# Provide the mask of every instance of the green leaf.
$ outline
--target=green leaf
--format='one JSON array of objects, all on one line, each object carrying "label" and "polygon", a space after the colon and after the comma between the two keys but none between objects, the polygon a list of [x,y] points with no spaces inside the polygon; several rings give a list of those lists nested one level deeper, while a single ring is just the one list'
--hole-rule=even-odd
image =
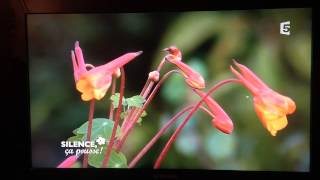
[{"label": "green leaf", "polygon": [[[127,162],[126,158],[124,154],[120,152],[118,154],[116,151],[112,150],[109,161],[108,167],[111,168],[127,168]],[[97,168],[101,168],[102,167],[102,163],[104,159],[106,151],[106,146],[103,146],[103,150],[98,154],[89,154],[89,158],[88,163],[92,166]]]},{"label": "green leaf", "polygon": [[126,100],[128,107],[138,107],[138,108],[142,107],[144,102],[146,101],[145,98],[139,95],[135,95],[137,96],[133,96],[131,97],[126,99]]},{"label": "green leaf", "polygon": [[145,111],[143,111],[141,115],[141,117],[143,117],[147,116],[147,112]]},{"label": "green leaf", "polygon": [[[94,140],[98,138],[98,137],[102,137],[106,138],[106,140],[110,139],[112,133],[113,125],[114,127],[114,122],[111,120],[104,118],[94,118],[93,121],[91,133],[91,140]],[[85,136],[86,137],[88,125],[88,121],[87,121],[77,129],[76,134],[77,132],[77,135],[81,134]],[[116,137],[119,137],[120,135],[120,126],[117,127]]]},{"label": "green leaf", "polygon": [[147,112],[145,111],[143,111],[141,115],[137,121],[137,123],[141,126],[142,121],[143,119],[142,118],[146,116],[147,116]]},{"label": "green leaf", "polygon": [[[143,97],[139,95],[134,95],[136,96],[133,96],[129,98],[127,98],[123,97],[122,104],[123,106],[134,107],[142,107],[144,102],[146,101]],[[118,108],[118,106],[120,95],[119,93],[116,93],[110,97],[110,101],[111,100],[114,107],[117,108]]]},{"label": "green leaf", "polygon": [[79,129],[75,129],[71,132],[76,135],[77,135],[77,130]]},{"label": "green leaf", "polygon": [[142,123],[142,120],[144,120],[140,117],[137,121],[137,125],[138,123],[141,127]]},{"label": "green leaf", "polygon": [[78,161],[76,161],[72,166],[71,168],[81,168],[82,167],[80,162]]},{"label": "green leaf", "polygon": [[[120,97],[120,94],[118,93],[116,93],[110,97],[110,101],[111,100],[114,107],[114,108],[118,108],[119,101]],[[122,104],[124,106],[128,105],[127,104],[127,101],[125,97],[123,95]]]},{"label": "green leaf", "polygon": [[121,112],[120,117],[122,119],[123,119],[128,115],[128,111],[124,111],[126,112]]},{"label": "green leaf", "polygon": [[84,135],[85,134],[75,134],[77,135],[68,138],[67,141],[81,141],[85,140]]}]

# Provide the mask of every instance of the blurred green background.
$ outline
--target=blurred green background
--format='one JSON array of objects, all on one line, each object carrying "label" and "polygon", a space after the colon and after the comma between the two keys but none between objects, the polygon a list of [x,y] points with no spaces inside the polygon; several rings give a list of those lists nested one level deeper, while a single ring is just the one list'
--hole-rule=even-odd
[{"label": "blurred green background", "polygon": [[[149,72],[155,68],[165,54],[159,50],[174,44],[183,52],[183,60],[202,74],[207,81],[207,88],[212,86],[220,80],[233,76],[229,70],[233,58],[249,67],[271,87],[275,90],[290,97],[296,102],[297,110],[293,115],[288,116],[289,125],[274,138],[262,126],[254,111],[251,96],[244,88],[238,85],[225,86],[216,92],[213,96],[231,117],[235,127],[232,135],[226,135],[211,126],[211,118],[203,113],[196,113],[175,143],[162,164],[162,168],[249,170],[297,171],[308,171],[310,159],[310,93],[311,49],[311,11],[307,9],[271,9],[267,10],[163,13],[92,14],[40,14],[28,15],[28,36],[31,116],[32,150],[32,162],[34,167],[55,167],[65,158],[64,149],[60,147],[60,142],[72,136],[72,131],[87,120],[89,103],[83,102],[75,88],[70,52],[75,41],[79,40],[87,63],[99,65],[130,51],[144,50],[143,54],[125,67],[127,75],[126,88],[126,98],[140,93]],[[129,162],[134,156],[150,139],[165,122],[183,107],[199,99],[185,84],[181,77],[174,75],[167,80],[154,100],[147,110],[148,115],[143,121],[141,126],[136,126],[125,145],[123,150]],[[138,164],[137,167],[151,168],[161,150],[174,130],[172,127],[155,145]],[[95,117],[106,117],[109,105],[109,93],[105,98],[96,104]],[[283,21],[291,21],[290,36],[279,34],[279,24]],[[172,65],[165,65],[164,70],[173,69]]]}]

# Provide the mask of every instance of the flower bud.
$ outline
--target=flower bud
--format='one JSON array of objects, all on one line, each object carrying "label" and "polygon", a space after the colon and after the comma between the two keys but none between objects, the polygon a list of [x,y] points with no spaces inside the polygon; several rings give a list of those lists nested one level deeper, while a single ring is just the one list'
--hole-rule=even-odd
[{"label": "flower bud", "polygon": [[158,71],[153,71],[149,73],[149,79],[150,79],[155,82],[159,81],[159,76],[160,76]]}]

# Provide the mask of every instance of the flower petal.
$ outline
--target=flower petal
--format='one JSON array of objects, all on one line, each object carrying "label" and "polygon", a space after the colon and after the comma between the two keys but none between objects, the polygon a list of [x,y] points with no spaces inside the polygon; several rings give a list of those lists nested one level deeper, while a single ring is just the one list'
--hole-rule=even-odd
[{"label": "flower petal", "polygon": [[95,98],[94,97],[94,96],[92,91],[85,91],[85,93],[84,91],[82,95],[81,93],[81,99],[84,101],[89,101]]},{"label": "flower petal", "polygon": [[121,67],[128,63],[141,54],[142,54],[142,51],[137,51],[139,52],[127,53],[111,61],[106,64],[99,66],[89,71],[93,72],[91,73],[102,72],[109,72],[111,73],[115,71],[116,69]]},{"label": "flower petal", "polygon": [[279,107],[274,104],[266,103],[266,101],[262,99],[260,98],[262,97],[254,97],[254,107],[257,114],[264,127],[274,136],[276,135],[277,131],[278,131],[286,127],[288,123],[287,120],[285,111],[283,111],[282,107]]},{"label": "flower petal", "polygon": [[84,77],[82,77],[76,84],[76,88],[79,92],[83,92],[87,91],[87,90],[92,88],[90,81],[88,81],[88,78]]},{"label": "flower petal", "polygon": [[112,81],[112,76],[110,75],[106,75],[105,77],[100,79],[100,80],[97,84],[97,85],[94,89],[93,91],[95,99],[99,100],[103,98],[105,95],[107,91],[111,85]]},{"label": "flower petal", "polygon": [[287,114],[291,114],[295,112],[296,110],[296,105],[294,101],[290,98],[285,96],[283,96],[284,98],[286,110]]},{"label": "flower petal", "polygon": [[231,134],[233,130],[233,124],[231,120],[226,121],[225,118],[219,117],[221,116],[216,116],[216,117],[212,119],[212,125],[224,133],[229,134]]},{"label": "flower petal", "polygon": [[76,87],[78,91],[82,93],[82,97],[81,95],[82,100],[87,101],[88,101],[94,98],[98,100],[102,99],[105,95],[107,91],[111,84],[112,78],[113,77],[109,74],[104,73],[96,74],[86,73],[88,74],[83,75],[80,79],[76,84]]}]

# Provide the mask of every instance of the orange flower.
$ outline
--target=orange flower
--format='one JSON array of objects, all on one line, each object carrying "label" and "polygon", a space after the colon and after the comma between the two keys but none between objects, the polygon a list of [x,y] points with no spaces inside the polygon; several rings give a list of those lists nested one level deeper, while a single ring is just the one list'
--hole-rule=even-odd
[{"label": "orange flower", "polygon": [[[88,101],[94,99],[100,100],[104,97],[111,84],[112,80],[112,76],[119,76],[119,68],[126,64],[142,53],[142,51],[132,53],[128,53],[121,56],[103,65],[96,67],[90,64],[85,64],[82,51],[79,45],[78,40],[75,44],[75,52],[71,50],[72,63],[73,61],[74,76],[77,90],[82,93],[81,97],[83,101]],[[91,68],[90,70],[87,70],[87,66]]]},{"label": "orange flower", "polygon": [[182,72],[185,78],[186,83],[192,87],[192,88],[201,89],[205,88],[205,81],[201,75],[197,72],[195,71],[189,66],[181,61],[182,60],[182,56],[180,50],[174,46],[171,46],[168,48],[163,49],[171,54],[166,55],[165,57],[167,61],[176,65]]},{"label": "orange flower", "polygon": [[[212,120],[212,125],[221,131],[227,134],[231,134],[233,130],[233,123],[232,121],[227,114],[220,106],[220,105],[209,96],[208,97],[204,99],[204,101],[207,105],[214,115],[214,117]],[[201,98],[205,97],[206,93],[202,92],[198,90],[195,90],[195,91]]]},{"label": "orange flower", "polygon": [[244,85],[253,95],[254,108],[257,114],[263,125],[271,134],[271,135],[275,136],[278,131],[286,127],[288,123],[286,115],[294,113],[296,109],[295,102],[290,98],[282,95],[274,91],[270,88],[249,69],[245,66],[234,61],[234,63],[239,69],[241,73],[237,72],[231,65],[230,68],[234,75],[235,74]]}]

